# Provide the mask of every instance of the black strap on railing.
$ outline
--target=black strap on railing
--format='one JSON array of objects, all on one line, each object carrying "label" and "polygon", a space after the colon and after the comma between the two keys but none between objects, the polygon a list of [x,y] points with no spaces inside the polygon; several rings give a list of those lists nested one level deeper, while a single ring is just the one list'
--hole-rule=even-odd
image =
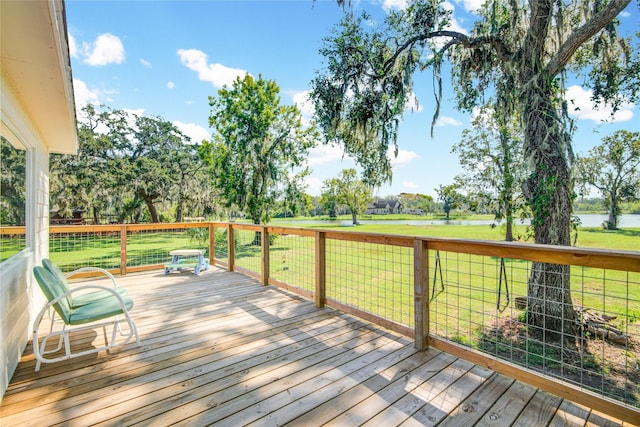
[{"label": "black strap on railing", "polygon": [[[496,306],[497,310],[501,313],[507,308],[510,302],[509,288],[508,286],[506,270],[504,258],[501,258],[500,267],[499,280]],[[504,277],[505,292],[506,300],[505,304],[501,308],[500,301],[501,303],[502,289],[503,279]]]},{"label": "black strap on railing", "polygon": [[[442,270],[440,259],[439,250],[436,251],[435,262],[434,275],[432,287],[432,295],[430,301],[432,301],[441,293],[445,290],[443,279]],[[440,277],[441,288],[436,295],[436,284],[438,273],[439,271]]]}]

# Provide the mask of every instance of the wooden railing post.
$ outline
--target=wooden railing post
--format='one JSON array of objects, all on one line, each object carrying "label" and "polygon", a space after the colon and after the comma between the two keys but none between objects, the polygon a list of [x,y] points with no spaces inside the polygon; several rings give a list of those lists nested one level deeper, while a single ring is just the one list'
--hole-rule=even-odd
[{"label": "wooden railing post", "polygon": [[227,226],[227,234],[228,256],[228,271],[234,271],[235,246],[234,239],[234,231],[233,224],[229,223]]},{"label": "wooden railing post", "polygon": [[270,266],[270,238],[269,233],[266,226],[263,226],[262,230],[261,239],[261,248],[262,260],[261,271],[262,285],[265,286],[269,284]]},{"label": "wooden railing post", "polygon": [[213,266],[215,262],[215,229],[212,223],[209,223],[209,263],[212,267]]},{"label": "wooden railing post", "polygon": [[122,225],[120,229],[120,275],[126,275],[127,269],[127,229],[126,225]]},{"label": "wooden railing post", "polygon": [[415,321],[414,334],[415,348],[419,350],[426,350],[428,347],[429,323],[429,271],[428,244],[426,240],[416,238],[414,241],[414,301]]},{"label": "wooden railing post", "polygon": [[319,308],[324,307],[326,296],[326,234],[322,231],[317,231],[315,239],[315,305]]}]

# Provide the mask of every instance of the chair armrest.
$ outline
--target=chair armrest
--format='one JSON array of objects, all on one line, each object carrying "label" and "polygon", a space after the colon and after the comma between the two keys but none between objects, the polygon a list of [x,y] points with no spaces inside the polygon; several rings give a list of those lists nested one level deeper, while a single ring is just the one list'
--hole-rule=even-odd
[{"label": "chair armrest", "polygon": [[88,285],[83,285],[78,287],[72,288],[68,291],[60,295],[56,298],[50,301],[48,301],[43,310],[48,308],[52,306],[64,298],[76,292],[90,289],[107,291],[116,297],[122,307],[124,312],[127,313],[126,305],[122,295],[112,288],[100,285],[94,285],[90,284]]},{"label": "chair armrest", "polygon": [[82,272],[99,272],[108,277],[112,282],[114,286],[114,287],[118,287],[117,281],[116,280],[114,276],[108,271],[104,269],[97,267],[83,267],[66,274],[65,273],[65,278],[69,279],[70,278],[75,275]]}]

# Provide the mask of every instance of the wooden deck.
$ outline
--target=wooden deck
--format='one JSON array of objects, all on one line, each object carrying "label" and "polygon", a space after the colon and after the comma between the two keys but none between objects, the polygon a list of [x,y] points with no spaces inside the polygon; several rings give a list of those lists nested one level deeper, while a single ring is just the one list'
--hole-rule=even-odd
[{"label": "wooden deck", "polygon": [[[451,425],[595,425],[599,426],[620,425],[602,415],[440,351],[417,352],[409,339],[328,308],[318,309],[310,302],[271,286],[262,287],[257,281],[237,273],[229,273],[214,267],[197,277],[188,271],[165,276],[160,272],[128,275],[119,280],[136,302],[132,314],[140,331],[141,347],[130,344],[114,352],[45,365],[36,374],[31,348],[27,349],[0,406],[0,426],[59,425],[76,426],[99,425],[263,425],[338,426]],[[100,339],[96,332],[76,339]]]}]

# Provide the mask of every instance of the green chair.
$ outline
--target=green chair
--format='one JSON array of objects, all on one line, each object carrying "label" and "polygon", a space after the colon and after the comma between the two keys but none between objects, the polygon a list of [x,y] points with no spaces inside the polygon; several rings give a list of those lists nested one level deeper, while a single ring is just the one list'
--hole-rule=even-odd
[{"label": "green chair", "polygon": [[[42,266],[59,279],[58,280],[65,286],[65,293],[70,290],[68,282],[68,278],[83,272],[97,272],[101,273],[111,280],[114,288],[120,295],[125,296],[128,294],[127,289],[119,287],[115,278],[111,273],[104,269],[96,267],[84,267],[73,271],[65,275],[58,266],[45,257],[42,261]],[[72,307],[78,307],[105,298],[113,297],[112,292],[101,290],[75,295],[74,295],[72,300],[70,296],[67,299]]]},{"label": "green chair", "polygon": [[[127,294],[123,295],[112,288],[96,285],[84,285],[70,289],[67,284],[44,267],[36,266],[32,271],[47,300],[47,302],[34,321],[33,332],[33,347],[34,355],[37,361],[35,370],[39,371],[41,363],[52,363],[102,351],[126,344],[134,337],[138,346],[140,342],[136,326],[129,314],[129,310],[133,307],[133,302]],[[76,352],[72,352],[69,334],[78,331],[98,328],[102,327],[105,339],[105,345],[100,347],[94,347]],[[53,320],[48,334],[40,342],[39,335],[40,323],[49,309],[53,308],[64,324],[61,330],[53,330]],[[82,293],[89,290],[95,292],[108,292],[110,296],[98,298],[91,301],[84,301],[83,305],[78,305],[73,297],[74,293]],[[54,349],[45,349],[50,338],[58,337],[58,346]],[[49,354],[59,352],[64,344],[64,355],[48,358],[44,356]],[[107,340],[107,326],[112,327],[110,340]],[[123,332],[121,324],[126,325]]]}]

